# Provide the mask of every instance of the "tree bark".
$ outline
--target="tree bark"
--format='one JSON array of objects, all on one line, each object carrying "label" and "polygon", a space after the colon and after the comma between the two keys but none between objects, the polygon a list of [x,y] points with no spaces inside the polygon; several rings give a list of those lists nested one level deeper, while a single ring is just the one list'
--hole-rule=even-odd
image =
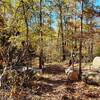
[{"label": "tree bark", "polygon": [[82,67],[81,69],[82,65],[82,40],[83,28],[83,1],[81,1],[81,7],[82,11],[81,16],[81,26],[80,39],[79,52],[79,80],[81,80],[82,72]]},{"label": "tree bark", "polygon": [[[25,10],[25,8],[23,0],[20,2],[22,2],[23,12],[25,22],[26,26],[26,53],[28,53],[29,45],[29,30],[27,18]],[[27,71],[29,66],[27,63]]]},{"label": "tree bark", "polygon": [[62,61],[66,60],[65,50],[64,45],[65,47],[64,39],[64,35],[63,30],[64,32],[63,28],[63,24],[62,17],[63,19],[62,12],[62,5],[61,2],[59,6],[60,14],[60,27],[61,39],[61,57],[62,55],[61,60]]},{"label": "tree bark", "polygon": [[89,35],[89,40],[90,38],[89,43],[88,52],[89,58],[90,63],[93,59],[93,40],[94,42],[93,38],[92,29],[93,22],[92,24],[92,19],[91,19],[89,31],[90,32]]},{"label": "tree bark", "polygon": [[39,68],[42,69],[44,65],[43,50],[43,38],[42,25],[43,24],[42,21],[42,0],[40,0],[40,51],[39,64]]}]

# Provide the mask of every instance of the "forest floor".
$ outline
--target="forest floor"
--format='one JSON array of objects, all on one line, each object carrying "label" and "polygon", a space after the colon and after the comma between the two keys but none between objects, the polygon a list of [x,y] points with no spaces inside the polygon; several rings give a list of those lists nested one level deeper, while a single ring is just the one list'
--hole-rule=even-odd
[{"label": "forest floor", "polygon": [[65,67],[63,65],[59,64],[55,64],[53,65],[47,65],[44,69],[44,74],[41,75],[39,79],[32,82],[32,89],[27,88],[23,89],[22,89],[17,93],[15,93],[17,94],[12,97],[16,99],[10,99],[12,98],[5,96],[4,98],[4,95],[9,95],[9,91],[7,91],[1,90],[0,95],[0,100],[100,100],[100,87],[98,86],[88,85],[81,81],[79,82],[73,82],[73,83],[68,81],[67,78],[67,76],[64,71],[65,69]]}]

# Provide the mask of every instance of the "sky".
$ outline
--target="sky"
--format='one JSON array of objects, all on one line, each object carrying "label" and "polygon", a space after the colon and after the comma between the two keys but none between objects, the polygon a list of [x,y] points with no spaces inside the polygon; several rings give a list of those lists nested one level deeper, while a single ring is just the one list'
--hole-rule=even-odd
[{"label": "sky", "polygon": [[98,6],[100,6],[100,0],[96,0],[96,1],[95,5]]},{"label": "sky", "polygon": [[[58,17],[57,16],[54,12],[52,16],[52,22],[53,20],[52,26],[53,28],[57,28],[57,20],[54,20]],[[99,6],[100,8],[100,0],[93,0],[95,1],[94,5],[95,3],[95,6]],[[97,18],[96,20],[100,27],[100,18]],[[15,1],[17,0],[11,0],[14,5],[15,3]]]},{"label": "sky", "polygon": [[[57,21],[55,20],[57,16],[56,15],[55,13],[53,17],[52,18],[52,19],[54,22],[52,25],[53,28],[57,28]],[[99,6],[100,8],[100,0],[95,0],[95,1],[94,5],[97,6]],[[100,17],[99,17],[95,19],[97,23],[97,26],[100,26]]]},{"label": "sky", "polygon": [[[100,17],[96,18],[96,20],[98,28],[100,28]],[[96,0],[95,5],[95,6],[99,6],[100,9],[100,0]],[[100,13],[100,10],[99,11]]]}]

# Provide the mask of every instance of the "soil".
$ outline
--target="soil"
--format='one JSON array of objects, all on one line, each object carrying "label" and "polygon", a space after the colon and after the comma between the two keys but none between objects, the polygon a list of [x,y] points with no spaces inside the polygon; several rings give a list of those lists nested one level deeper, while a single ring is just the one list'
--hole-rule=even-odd
[{"label": "soil", "polygon": [[87,85],[87,84],[81,81],[76,82],[72,82],[67,79],[67,76],[64,71],[65,69],[65,67],[63,65],[59,64],[55,64],[53,65],[48,65],[44,68],[43,73],[37,80],[31,82],[32,86],[32,88],[23,88],[25,89],[21,88],[18,93],[18,91],[12,94],[11,95],[11,91],[7,90],[1,89],[0,96],[0,100],[100,100],[100,87],[98,86],[91,85]]}]

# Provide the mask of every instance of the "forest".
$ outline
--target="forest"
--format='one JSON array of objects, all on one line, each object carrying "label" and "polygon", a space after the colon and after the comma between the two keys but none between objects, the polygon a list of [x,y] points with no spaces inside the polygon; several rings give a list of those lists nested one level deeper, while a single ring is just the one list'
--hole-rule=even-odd
[{"label": "forest", "polygon": [[0,100],[100,100],[100,1],[98,0],[0,0]]}]

